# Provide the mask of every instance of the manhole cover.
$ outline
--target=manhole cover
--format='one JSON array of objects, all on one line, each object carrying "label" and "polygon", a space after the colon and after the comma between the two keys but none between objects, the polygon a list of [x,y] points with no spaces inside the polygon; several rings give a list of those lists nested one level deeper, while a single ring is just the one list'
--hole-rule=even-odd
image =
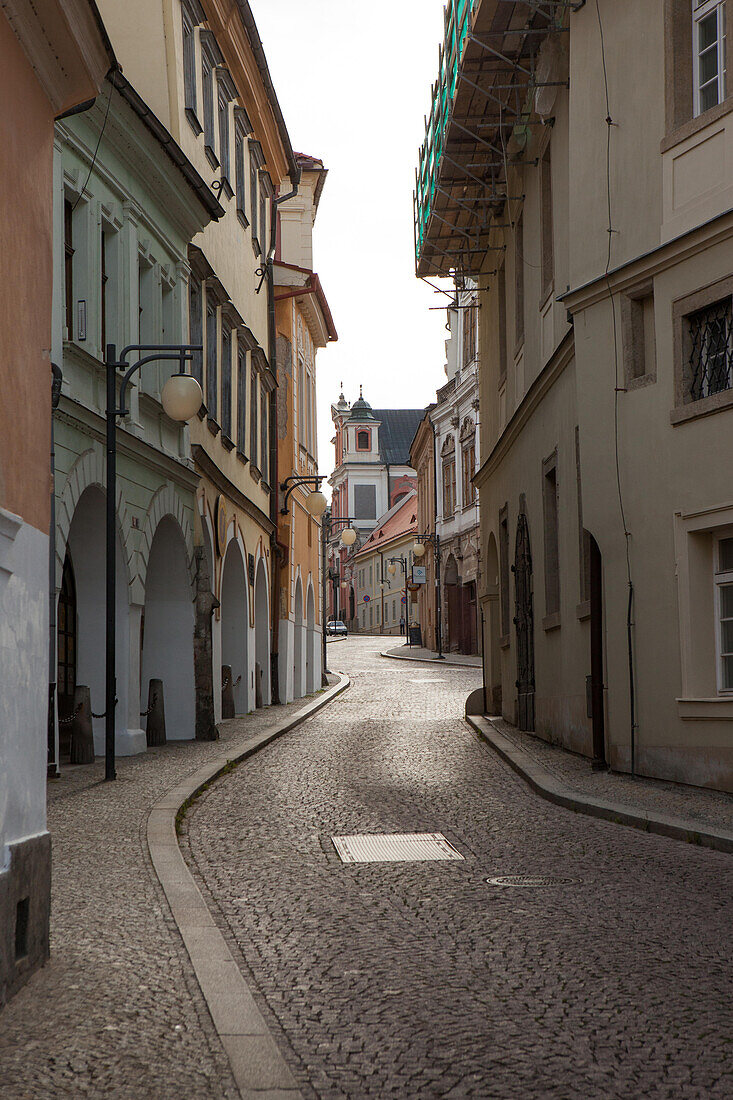
[{"label": "manhole cover", "polygon": [[331,837],[332,841],[341,860],[346,863],[428,861],[441,860],[464,860],[463,856],[439,833],[432,834],[367,834]]},{"label": "manhole cover", "polygon": [[488,884],[505,887],[532,888],[575,885],[579,881],[568,878],[556,878],[544,876],[516,875],[512,876],[497,876],[491,877],[486,880]]}]

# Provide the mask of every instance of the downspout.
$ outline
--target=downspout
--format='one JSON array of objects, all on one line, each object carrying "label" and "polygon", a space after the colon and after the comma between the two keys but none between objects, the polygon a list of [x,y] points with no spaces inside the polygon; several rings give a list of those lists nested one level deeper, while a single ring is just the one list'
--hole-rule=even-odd
[{"label": "downspout", "polygon": [[268,347],[270,367],[275,379],[276,385],[269,396],[269,460],[271,490],[270,501],[270,516],[274,529],[270,537],[272,564],[272,581],[271,612],[272,636],[270,668],[271,680],[271,693],[273,702],[282,702],[279,689],[279,610],[281,586],[280,581],[280,563],[289,549],[280,542],[278,526],[279,512],[279,488],[280,480],[278,470],[277,364],[274,280],[274,256],[276,247],[278,206],[298,194],[299,174],[290,192],[273,200],[270,230],[270,243],[263,276],[267,278],[268,298]]}]

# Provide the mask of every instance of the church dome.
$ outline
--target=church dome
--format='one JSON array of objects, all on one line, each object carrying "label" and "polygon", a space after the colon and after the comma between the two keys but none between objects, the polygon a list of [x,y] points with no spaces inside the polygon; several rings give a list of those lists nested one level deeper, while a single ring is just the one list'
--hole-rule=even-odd
[{"label": "church dome", "polygon": [[376,420],[371,407],[367,401],[363,397],[362,389],[360,386],[360,396],[354,403],[351,410],[350,421],[374,421]]}]

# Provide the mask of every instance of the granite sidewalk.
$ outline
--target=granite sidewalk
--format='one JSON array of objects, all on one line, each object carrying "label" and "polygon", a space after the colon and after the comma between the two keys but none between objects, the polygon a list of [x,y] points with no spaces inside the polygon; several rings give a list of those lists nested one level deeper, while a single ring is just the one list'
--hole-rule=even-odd
[{"label": "granite sidewalk", "polygon": [[408,646],[404,643],[396,647],[390,648],[382,652],[380,656],[402,660],[410,660],[418,662],[434,662],[444,666],[454,666],[478,668],[482,668],[482,659],[480,655],[466,655],[455,653],[445,654],[443,658],[439,658],[437,653],[425,647]]},{"label": "granite sidewalk", "polygon": [[466,719],[484,741],[543,798],[577,812],[722,851],[733,852],[733,796],[725,793],[606,770],[593,771],[589,760],[520,730],[499,718],[467,715]]}]

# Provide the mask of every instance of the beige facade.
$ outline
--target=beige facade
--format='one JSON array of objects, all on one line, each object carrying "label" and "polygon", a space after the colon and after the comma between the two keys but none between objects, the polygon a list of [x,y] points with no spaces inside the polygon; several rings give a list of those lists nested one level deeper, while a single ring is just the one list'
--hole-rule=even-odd
[{"label": "beige facade", "polygon": [[197,692],[213,698],[213,720],[268,704],[277,690],[278,665],[272,653],[273,595],[273,552],[277,527],[275,409],[276,380],[274,322],[270,312],[271,288],[263,268],[274,250],[273,225],[276,195],[290,193],[299,173],[249,5],[231,0],[134,0],[126,6],[104,0],[101,11],[129,78],[204,179],[211,180],[226,214],[195,237],[190,253],[188,286],[190,341],[205,349],[191,366],[202,385],[204,403],[190,433],[193,460],[200,479],[196,517],[197,568],[206,570],[206,582],[198,587],[201,600],[214,603],[210,667],[197,667]]},{"label": "beige facade", "polygon": [[[595,4],[565,12],[561,34],[530,4],[517,3],[511,16],[497,0],[469,4],[474,31],[492,33],[494,46],[529,67],[529,40],[510,30],[531,25],[538,86],[529,94],[520,69],[513,78],[522,103],[531,94],[532,114],[515,117],[510,94],[501,113],[479,97],[457,99],[453,119],[484,113],[482,136],[502,152],[494,193],[495,215],[489,233],[461,207],[452,232],[424,217],[417,260],[438,265],[453,241],[466,271],[480,275],[480,309],[482,466],[478,473],[485,576],[481,599],[486,621],[486,682],[494,713],[613,768],[726,790],[733,790],[733,509],[729,487],[733,453],[733,237],[732,115],[723,77],[725,5],[631,0],[600,6],[603,40]],[[472,65],[480,46],[465,38],[458,65]],[[703,68],[698,54],[713,34],[717,56]],[[476,235],[470,255],[458,230]],[[711,17],[703,37],[698,20]]]},{"label": "beige facade", "polygon": [[356,605],[353,628],[361,633],[392,635],[406,634],[407,624],[417,624],[417,588],[412,583],[412,566],[424,564],[414,558],[415,537],[417,532],[417,493],[412,489],[402,500],[381,517],[375,529],[353,558],[353,583]]}]

